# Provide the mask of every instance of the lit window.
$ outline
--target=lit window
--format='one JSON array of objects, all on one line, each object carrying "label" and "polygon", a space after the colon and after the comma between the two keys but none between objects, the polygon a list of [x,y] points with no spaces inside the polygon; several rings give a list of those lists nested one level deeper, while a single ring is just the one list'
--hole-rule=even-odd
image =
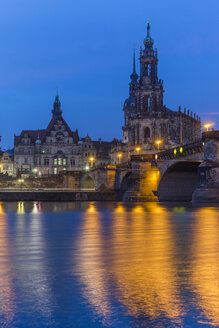
[{"label": "lit window", "polygon": [[54,174],[57,174],[57,168],[54,168]]},{"label": "lit window", "polygon": [[58,158],[58,165],[62,165],[62,158]]},{"label": "lit window", "polygon": [[67,159],[63,158],[63,165],[66,165],[66,160]]},{"label": "lit window", "polygon": [[57,158],[54,158],[54,165],[57,165]]}]

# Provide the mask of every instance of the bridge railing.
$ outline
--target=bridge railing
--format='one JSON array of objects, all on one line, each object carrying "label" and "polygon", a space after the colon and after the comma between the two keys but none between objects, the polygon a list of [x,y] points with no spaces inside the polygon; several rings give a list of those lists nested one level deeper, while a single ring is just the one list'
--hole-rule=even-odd
[{"label": "bridge railing", "polygon": [[155,160],[166,160],[183,157],[193,154],[195,154],[203,152],[203,141],[201,140],[196,142],[172,148],[168,150],[160,152],[155,154],[154,157]]}]

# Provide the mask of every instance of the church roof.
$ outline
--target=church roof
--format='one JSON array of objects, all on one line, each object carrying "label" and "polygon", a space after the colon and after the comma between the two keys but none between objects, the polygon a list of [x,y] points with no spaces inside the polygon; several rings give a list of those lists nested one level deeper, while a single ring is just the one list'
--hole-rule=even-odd
[{"label": "church roof", "polygon": [[130,95],[125,101],[124,104],[123,109],[128,109],[135,108],[136,104],[135,96],[134,95]]}]

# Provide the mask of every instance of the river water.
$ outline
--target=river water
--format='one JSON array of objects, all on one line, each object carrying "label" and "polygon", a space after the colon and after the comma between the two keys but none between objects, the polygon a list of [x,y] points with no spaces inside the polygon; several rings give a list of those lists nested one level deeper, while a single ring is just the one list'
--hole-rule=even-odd
[{"label": "river water", "polygon": [[142,204],[106,203],[44,203],[20,202],[18,203],[0,203],[0,327],[20,328],[73,327],[97,328],[102,327],[162,327],[219,327],[219,208],[213,206],[203,207],[194,207],[189,204],[168,204],[146,203]]}]

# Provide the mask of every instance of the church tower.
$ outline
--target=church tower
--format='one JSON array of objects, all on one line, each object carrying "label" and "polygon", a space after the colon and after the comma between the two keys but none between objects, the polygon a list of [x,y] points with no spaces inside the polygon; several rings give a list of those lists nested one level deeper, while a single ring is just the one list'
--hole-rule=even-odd
[{"label": "church tower", "polygon": [[147,28],[147,35],[144,40],[144,44],[145,48],[140,50],[140,72],[139,87],[135,94],[136,98],[136,112],[141,114],[146,115],[153,112],[154,114],[158,112],[162,111],[163,103],[163,81],[158,79],[158,65],[157,50],[154,50],[153,46],[154,42],[150,35],[150,24],[148,21]]},{"label": "church tower", "polygon": [[177,112],[170,109],[163,105],[163,96],[164,92],[163,85],[163,80],[158,78],[158,62],[157,49],[154,49],[154,42],[150,33],[150,24],[148,21],[147,26],[147,34],[144,40],[144,50],[140,49],[140,55],[139,59],[140,65],[140,75],[136,74],[135,61],[135,52],[133,58],[133,71],[130,76],[131,80],[129,84],[129,97],[125,100],[123,108],[125,121],[123,128],[123,142],[128,145],[128,155],[136,153],[135,149],[141,149],[141,154],[154,154],[157,150],[157,141],[160,140],[160,150],[170,149],[176,146],[197,141],[200,136],[200,119],[189,110],[182,113],[180,107]]}]

